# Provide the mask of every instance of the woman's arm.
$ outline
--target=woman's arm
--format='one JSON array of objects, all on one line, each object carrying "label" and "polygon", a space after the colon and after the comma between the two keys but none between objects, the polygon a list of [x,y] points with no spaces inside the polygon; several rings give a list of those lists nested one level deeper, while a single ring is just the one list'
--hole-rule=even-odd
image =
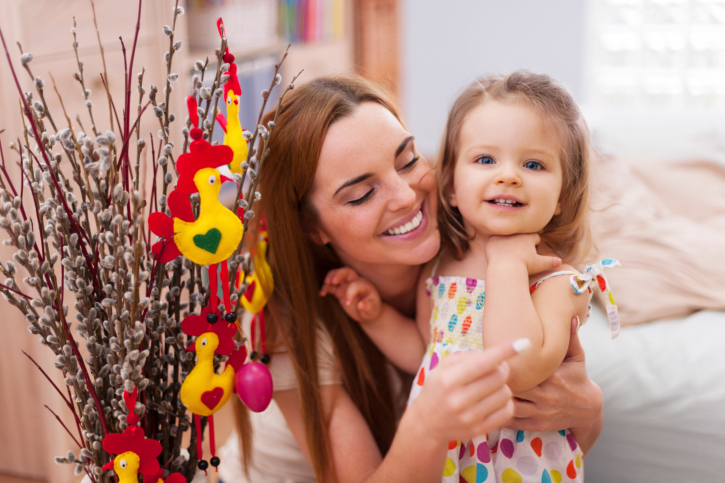
[{"label": "woman's arm", "polygon": [[559,367],[549,378],[539,385],[528,390],[514,393],[514,418],[505,426],[513,429],[535,431],[553,431],[569,428],[585,455],[594,445],[601,431],[603,422],[603,403],[602,392],[598,385],[589,379],[586,372],[585,355],[578,336],[579,320],[575,317],[571,322],[571,331],[570,340],[565,359]]},{"label": "woman's arm", "polygon": [[[325,386],[321,388],[322,401],[329,423],[329,435],[337,480],[341,482],[440,481],[449,440],[467,440],[476,435],[483,434],[503,425],[514,413],[509,391],[505,384],[508,368],[502,362],[515,354],[511,344],[482,351],[452,354],[443,360],[428,378],[419,396],[405,411],[388,454],[383,459],[364,419],[341,385]],[[274,397],[303,453],[310,460],[304,433],[304,427],[296,390],[274,392]]]}]

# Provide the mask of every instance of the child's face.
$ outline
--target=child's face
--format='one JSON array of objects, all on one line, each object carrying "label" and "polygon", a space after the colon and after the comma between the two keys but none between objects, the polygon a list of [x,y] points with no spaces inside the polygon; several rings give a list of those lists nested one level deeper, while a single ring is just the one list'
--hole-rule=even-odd
[{"label": "child's face", "polygon": [[561,209],[559,201],[562,182],[562,170],[557,137],[536,111],[522,103],[503,103],[495,101],[486,101],[468,114],[462,126],[459,141],[459,155],[456,161],[452,192],[448,195],[451,205],[459,208],[468,233],[485,238],[489,236],[540,232]]}]

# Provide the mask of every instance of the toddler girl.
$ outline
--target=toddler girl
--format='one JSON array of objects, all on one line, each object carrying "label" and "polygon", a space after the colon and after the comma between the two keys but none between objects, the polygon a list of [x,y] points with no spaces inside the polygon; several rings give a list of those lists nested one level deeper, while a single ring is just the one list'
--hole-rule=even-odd
[{"label": "toddler girl", "polygon": [[[408,403],[414,402],[431,371],[451,352],[481,348],[520,339],[516,345],[532,347],[509,361],[508,386],[514,391],[523,391],[542,383],[561,363],[568,347],[571,317],[587,320],[592,288],[598,286],[604,293],[613,338],[618,334],[620,320],[602,268],[619,263],[609,258],[587,268],[582,275],[570,266],[589,254],[591,246],[587,217],[589,206],[589,138],[586,125],[572,97],[547,76],[520,72],[505,76],[489,76],[476,81],[459,96],[450,112],[438,171],[440,204],[439,221],[443,245],[440,255],[423,269],[419,284],[416,319],[418,327],[386,304],[382,304],[375,288],[349,268],[329,272],[321,293],[334,293],[350,316],[357,320],[386,355],[395,353],[403,369],[418,367]],[[537,482],[583,481],[581,449],[566,429],[556,432],[527,432],[503,428],[469,441],[450,441],[442,473],[444,482]],[[557,256],[565,263],[556,270],[541,271],[542,255]],[[419,345],[405,343],[406,354],[399,354],[400,337],[422,339]],[[397,226],[379,236],[396,237]]]}]

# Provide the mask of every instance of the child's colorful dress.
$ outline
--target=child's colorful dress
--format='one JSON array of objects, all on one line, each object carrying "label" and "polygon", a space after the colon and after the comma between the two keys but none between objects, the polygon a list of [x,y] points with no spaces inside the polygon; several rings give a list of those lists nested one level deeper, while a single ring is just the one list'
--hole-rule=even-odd
[{"label": "child's colorful dress", "polygon": [[[471,483],[499,482],[508,483],[545,483],[583,481],[581,472],[583,455],[574,438],[567,430],[548,432],[530,432],[503,428],[467,441],[450,441],[442,481],[446,483],[457,483],[465,481]],[[484,281],[454,276],[436,277],[434,267],[432,275],[426,283],[432,306],[430,343],[411,390],[408,404],[416,399],[430,371],[450,353],[483,348],[482,343],[483,310],[485,303]],[[539,280],[529,288],[532,293],[541,282],[554,276],[567,275],[571,277],[572,288],[579,294],[587,290],[591,294],[593,286],[598,285],[604,294],[613,338],[619,333],[619,319],[612,294],[602,268],[619,265],[616,260],[607,259],[587,268],[583,274],[570,271],[553,273]]]}]

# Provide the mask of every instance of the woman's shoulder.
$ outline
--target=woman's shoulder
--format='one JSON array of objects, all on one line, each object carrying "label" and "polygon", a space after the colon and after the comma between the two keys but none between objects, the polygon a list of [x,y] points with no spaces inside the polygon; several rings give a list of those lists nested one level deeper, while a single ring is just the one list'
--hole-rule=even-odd
[{"label": "woman's shoulder", "polygon": [[[317,330],[317,337],[316,344],[318,383],[322,385],[340,384],[342,381],[341,371],[335,355],[333,342],[331,337],[325,328],[319,323]],[[272,376],[274,391],[294,389],[298,388],[298,383],[297,376],[295,372],[295,364],[290,353],[284,347],[280,347],[277,351],[270,355],[269,369]]]}]

